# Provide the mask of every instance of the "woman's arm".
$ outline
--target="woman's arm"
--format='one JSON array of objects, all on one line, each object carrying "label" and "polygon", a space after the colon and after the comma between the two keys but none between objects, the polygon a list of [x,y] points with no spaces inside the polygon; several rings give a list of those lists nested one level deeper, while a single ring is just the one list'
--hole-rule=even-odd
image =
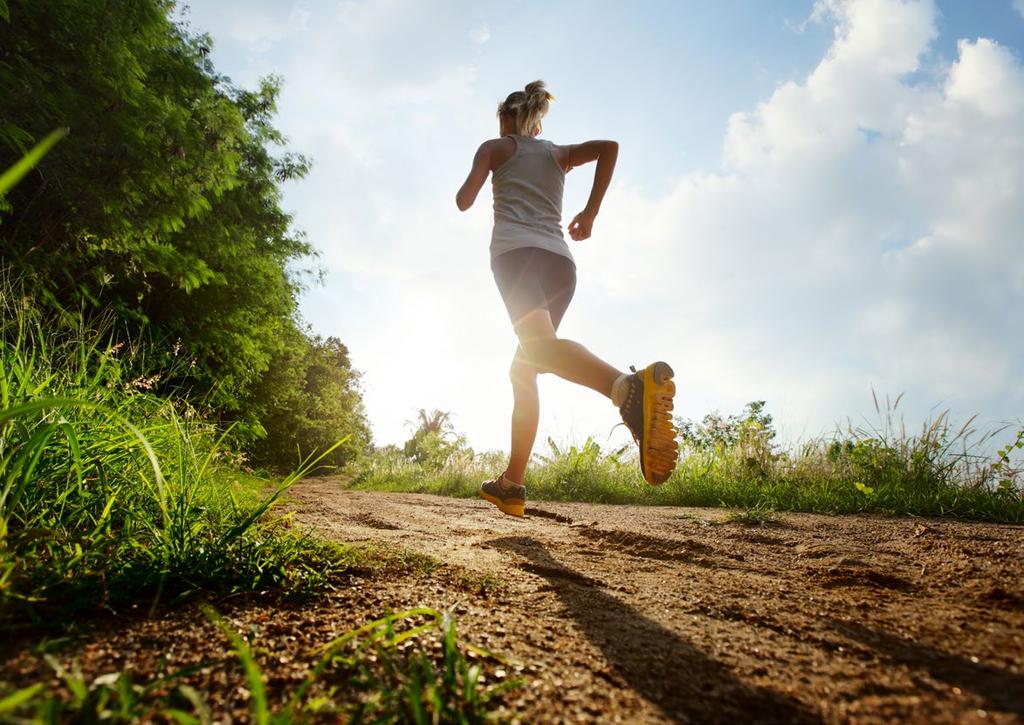
[{"label": "woman's arm", "polygon": [[456,203],[460,211],[465,211],[471,207],[490,172],[491,158],[491,141],[482,143],[474,157],[471,169],[464,183],[456,195]]},{"label": "woman's arm", "polygon": [[562,166],[567,172],[574,167],[597,160],[597,164],[592,189],[586,206],[583,211],[576,215],[569,225],[568,230],[571,238],[577,241],[585,240],[591,236],[593,223],[597,215],[606,192],[610,184],[617,158],[618,143],[610,140],[594,140],[581,144],[564,147]]}]

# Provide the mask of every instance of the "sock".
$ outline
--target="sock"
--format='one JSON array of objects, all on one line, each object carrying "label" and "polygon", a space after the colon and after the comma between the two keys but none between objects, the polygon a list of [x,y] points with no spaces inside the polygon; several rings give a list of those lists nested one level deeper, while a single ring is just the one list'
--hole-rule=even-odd
[{"label": "sock", "polygon": [[500,488],[507,491],[509,490],[522,484],[517,484],[506,477],[504,473],[498,478],[498,484]]},{"label": "sock", "polygon": [[622,374],[614,381],[611,392],[611,399],[613,404],[617,407],[621,407],[625,401],[629,391],[627,380],[628,374]]}]

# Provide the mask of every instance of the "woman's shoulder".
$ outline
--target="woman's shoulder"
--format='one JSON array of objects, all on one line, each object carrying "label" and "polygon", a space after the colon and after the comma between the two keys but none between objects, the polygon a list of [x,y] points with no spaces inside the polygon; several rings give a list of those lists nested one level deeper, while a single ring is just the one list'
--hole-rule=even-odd
[{"label": "woman's shoulder", "polygon": [[482,142],[480,148],[498,148],[505,145],[515,146],[515,137],[511,136],[502,136],[500,137],[488,139]]},{"label": "woman's shoulder", "polygon": [[489,158],[489,166],[491,171],[494,171],[501,166],[515,154],[517,149],[517,142],[515,138],[511,136],[504,136],[498,138],[490,139],[481,144],[480,150],[486,152]]},{"label": "woman's shoulder", "polygon": [[487,140],[482,144],[490,149],[498,151],[505,149],[509,149],[514,150],[517,145],[516,137],[510,136],[501,136],[503,137],[494,138]]}]

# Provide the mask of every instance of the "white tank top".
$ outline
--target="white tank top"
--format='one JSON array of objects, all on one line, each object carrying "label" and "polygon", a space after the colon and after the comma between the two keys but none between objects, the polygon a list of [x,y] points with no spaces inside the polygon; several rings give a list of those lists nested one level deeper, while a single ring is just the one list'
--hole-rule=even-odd
[{"label": "white tank top", "polygon": [[525,247],[538,247],[574,259],[563,235],[561,219],[565,173],[556,160],[553,142],[512,134],[517,147],[514,155],[493,173],[492,180],[494,224],[490,246],[491,258],[512,250]]}]

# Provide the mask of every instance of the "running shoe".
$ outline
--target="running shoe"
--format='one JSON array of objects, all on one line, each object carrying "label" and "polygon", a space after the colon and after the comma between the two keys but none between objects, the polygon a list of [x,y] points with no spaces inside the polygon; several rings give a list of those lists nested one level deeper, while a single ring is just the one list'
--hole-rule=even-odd
[{"label": "running shoe", "polygon": [[629,429],[640,450],[640,463],[643,476],[649,484],[658,485],[666,481],[675,468],[678,460],[678,450],[677,433],[672,420],[673,400],[675,385],[672,380],[673,370],[667,363],[658,361],[638,372],[631,366],[632,374],[625,378],[629,386],[627,396],[620,409],[622,420]]},{"label": "running shoe", "polygon": [[479,491],[481,497],[495,505],[504,513],[512,516],[523,517],[525,513],[525,486],[504,481],[503,475],[495,479],[482,484]]}]

